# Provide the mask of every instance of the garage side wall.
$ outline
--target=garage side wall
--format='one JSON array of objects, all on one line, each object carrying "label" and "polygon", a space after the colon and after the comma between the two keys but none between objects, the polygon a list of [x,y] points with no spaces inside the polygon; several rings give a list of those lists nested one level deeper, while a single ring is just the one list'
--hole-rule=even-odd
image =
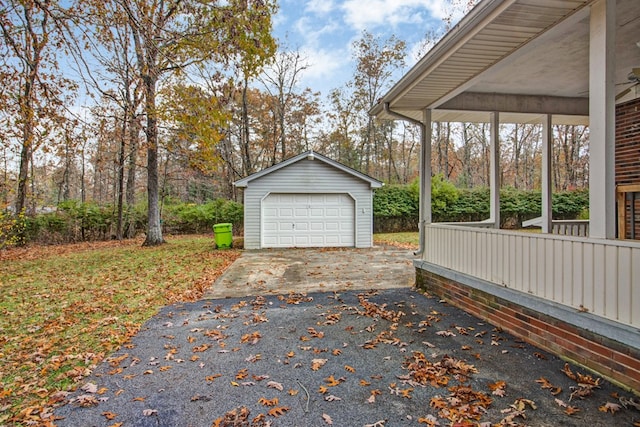
[{"label": "garage side wall", "polygon": [[355,247],[372,247],[372,201],[373,193],[369,183],[362,180],[319,160],[304,159],[251,181],[244,191],[245,216],[244,223],[244,244],[246,249],[261,249],[261,200],[270,193],[349,193],[355,200]]}]

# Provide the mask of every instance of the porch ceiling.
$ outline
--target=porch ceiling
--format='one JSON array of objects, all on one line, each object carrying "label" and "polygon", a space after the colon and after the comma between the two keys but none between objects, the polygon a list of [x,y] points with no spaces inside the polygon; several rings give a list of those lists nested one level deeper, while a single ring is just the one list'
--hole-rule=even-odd
[{"label": "porch ceiling", "polygon": [[[426,108],[433,108],[433,121],[488,121],[488,111],[501,111],[501,122],[539,122],[545,113],[552,112],[556,123],[587,124],[589,87],[588,77],[589,35],[589,6],[595,0],[483,0],[391,89],[370,112],[381,118],[393,119],[383,110],[383,103],[388,102],[392,110],[418,120],[422,120],[422,111]],[[617,0],[616,81],[621,92],[624,88],[631,68],[640,66],[640,8],[637,0]]]}]

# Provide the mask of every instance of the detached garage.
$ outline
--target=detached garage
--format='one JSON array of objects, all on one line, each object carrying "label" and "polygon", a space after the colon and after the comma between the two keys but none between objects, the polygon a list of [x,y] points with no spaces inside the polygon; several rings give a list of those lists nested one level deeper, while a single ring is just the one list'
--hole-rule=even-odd
[{"label": "detached garage", "polygon": [[373,189],[382,187],[381,182],[315,152],[308,151],[233,183],[237,187],[244,188],[244,244],[246,249],[302,247],[371,247],[373,243],[372,231],[373,227],[372,209]]}]

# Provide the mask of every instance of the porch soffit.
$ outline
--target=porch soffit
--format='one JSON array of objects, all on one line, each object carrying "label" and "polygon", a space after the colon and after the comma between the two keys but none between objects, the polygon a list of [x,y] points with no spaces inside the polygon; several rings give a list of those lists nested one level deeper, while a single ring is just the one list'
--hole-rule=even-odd
[{"label": "porch soffit", "polygon": [[[464,117],[470,121],[487,121],[488,114],[483,112],[494,108],[505,113],[501,115],[501,121],[512,122],[526,118],[538,122],[544,110],[558,115],[554,120],[574,124],[588,124],[588,85],[589,5],[594,0],[483,0],[394,86],[370,112],[380,118],[392,119],[383,111],[382,104],[388,101],[392,110],[418,120],[422,120],[422,109],[433,108],[433,120],[455,121]],[[634,44],[640,40],[640,20],[636,0],[617,0],[618,15],[616,81],[625,81],[631,67],[640,65],[640,50]]]}]

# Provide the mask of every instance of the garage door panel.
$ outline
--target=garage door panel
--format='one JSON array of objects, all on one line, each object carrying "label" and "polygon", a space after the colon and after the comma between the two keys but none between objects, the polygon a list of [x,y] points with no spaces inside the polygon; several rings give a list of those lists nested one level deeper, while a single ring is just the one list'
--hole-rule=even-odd
[{"label": "garage door panel", "polygon": [[334,246],[354,246],[355,240],[355,211],[353,198],[346,194],[284,194],[272,193],[262,201],[262,247],[311,247]]}]

